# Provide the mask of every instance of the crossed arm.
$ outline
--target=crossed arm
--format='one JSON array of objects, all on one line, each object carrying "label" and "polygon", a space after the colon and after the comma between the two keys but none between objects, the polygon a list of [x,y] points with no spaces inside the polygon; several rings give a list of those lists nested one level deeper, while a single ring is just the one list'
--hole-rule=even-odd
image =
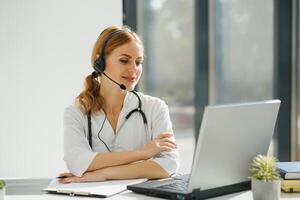
[{"label": "crossed arm", "polygon": [[60,180],[61,183],[83,182],[102,181],[116,179],[123,179],[146,178],[150,179],[165,178],[170,176],[160,165],[153,161],[148,159],[153,157],[159,153],[165,151],[171,151],[176,149],[177,145],[170,139],[173,135],[169,133],[161,133],[158,137],[153,140],[146,145],[141,149],[133,151],[119,152],[98,153],[84,174],[80,177],[75,176],[70,173],[64,173],[60,175],[67,177]]}]

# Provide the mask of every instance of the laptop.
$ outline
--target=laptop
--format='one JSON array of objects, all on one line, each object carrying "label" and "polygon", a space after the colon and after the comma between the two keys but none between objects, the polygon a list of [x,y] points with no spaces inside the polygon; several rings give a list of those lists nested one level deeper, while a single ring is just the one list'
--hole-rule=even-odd
[{"label": "laptop", "polygon": [[218,196],[250,189],[249,170],[251,160],[258,154],[267,154],[268,149],[272,138],[280,105],[280,100],[268,100],[268,101],[223,105],[206,106],[204,112],[198,139],[194,154],[193,163],[190,175],[185,175],[164,179],[156,180],[152,180],[142,183],[127,186],[127,189],[137,193],[170,199],[200,199]]}]

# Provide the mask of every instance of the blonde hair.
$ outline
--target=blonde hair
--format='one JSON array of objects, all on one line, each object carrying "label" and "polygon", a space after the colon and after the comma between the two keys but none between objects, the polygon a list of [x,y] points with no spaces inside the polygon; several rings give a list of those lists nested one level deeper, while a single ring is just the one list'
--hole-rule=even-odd
[{"label": "blonde hair", "polygon": [[[109,27],[102,31],[95,43],[92,51],[91,60],[92,65],[94,66],[96,61],[99,56],[103,56],[105,58],[112,53],[113,50],[123,45],[132,41],[135,41],[139,43],[143,46],[143,44],[141,40],[137,34],[129,29],[129,27],[125,26],[120,28],[113,26]],[[91,74],[86,77],[84,83],[84,87],[80,94],[76,97],[75,102],[78,107],[86,114],[94,114],[100,112],[102,108],[104,103],[104,99],[100,96],[100,84],[98,80]],[[114,35],[106,41],[110,35],[118,30],[121,32],[115,35]],[[104,51],[103,52],[104,55],[98,55],[102,52],[101,48],[105,42],[106,42]]]}]

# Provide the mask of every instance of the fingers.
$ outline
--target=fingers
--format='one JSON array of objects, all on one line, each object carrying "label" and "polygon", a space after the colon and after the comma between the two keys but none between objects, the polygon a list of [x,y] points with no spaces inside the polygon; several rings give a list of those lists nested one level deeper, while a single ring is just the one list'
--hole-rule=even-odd
[{"label": "fingers", "polygon": [[158,146],[163,150],[167,151],[171,151],[177,149],[177,144],[170,138],[174,136],[173,135],[172,133],[162,133],[158,135],[155,140],[156,140]]},{"label": "fingers", "polygon": [[64,173],[59,174],[59,177],[70,177],[75,176],[71,173],[66,172]]},{"label": "fingers", "polygon": [[158,142],[167,142],[172,144],[176,146],[178,145],[172,140],[168,138],[163,138],[158,140],[160,141]]},{"label": "fingers", "polygon": [[64,173],[59,174],[58,178],[59,178],[58,182],[61,183],[65,184],[67,183],[71,183],[73,181],[73,177],[77,177],[71,173],[66,172]]},{"label": "fingers", "polygon": [[[58,180],[58,182],[63,184],[74,183],[92,182],[105,181],[106,179],[103,173],[99,173],[101,172],[98,170],[91,172],[87,172],[83,174],[83,175],[79,177],[74,175],[70,173],[64,173],[60,175],[67,175],[69,176]],[[70,176],[71,175],[73,176]]]},{"label": "fingers", "polygon": [[168,142],[169,141],[160,141],[162,142],[158,142],[159,147],[163,149],[163,150],[170,151],[177,149],[177,144]]},{"label": "fingers", "polygon": [[166,151],[175,151],[173,150],[177,149],[177,145],[174,140],[173,134],[165,132],[166,133],[160,133],[156,138],[151,141],[141,149],[141,152],[143,152],[144,159],[148,159],[153,157],[161,152]]},{"label": "fingers", "polygon": [[74,176],[73,177],[65,178],[58,180],[58,182],[63,184],[74,183],[85,182],[83,178],[82,177],[78,177]]},{"label": "fingers", "polygon": [[169,138],[173,136],[173,134],[171,133],[160,133],[155,139]]}]

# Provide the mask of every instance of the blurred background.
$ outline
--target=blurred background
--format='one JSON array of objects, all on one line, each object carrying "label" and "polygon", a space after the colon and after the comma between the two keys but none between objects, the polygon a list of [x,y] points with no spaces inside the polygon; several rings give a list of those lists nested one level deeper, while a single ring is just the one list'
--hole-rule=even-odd
[{"label": "blurred background", "polygon": [[0,118],[0,177],[53,177],[66,169],[63,159],[63,109],[71,104],[81,90],[84,78],[91,71],[90,56],[93,45],[101,30],[110,25],[128,25],[140,35],[145,45],[144,73],[136,90],[164,99],[168,104],[175,134],[181,156],[181,164],[180,173],[189,173],[204,107],[208,105],[267,100],[277,98],[282,101],[274,136],[268,153],[278,157],[280,161],[300,160],[298,135],[299,129],[299,47],[299,0],[158,0],[91,0],[87,2],[76,0],[26,0],[0,0],[0,87],[1,91]]}]

